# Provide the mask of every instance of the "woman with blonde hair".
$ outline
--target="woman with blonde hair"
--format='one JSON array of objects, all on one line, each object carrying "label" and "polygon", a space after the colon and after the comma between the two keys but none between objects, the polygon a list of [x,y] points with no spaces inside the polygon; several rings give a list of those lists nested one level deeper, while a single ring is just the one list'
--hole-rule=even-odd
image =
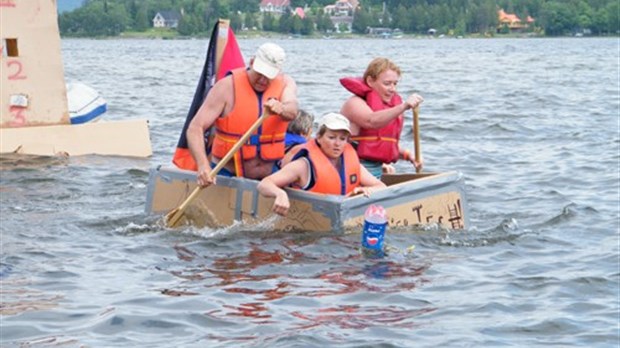
[{"label": "woman with blonde hair", "polygon": [[363,165],[376,177],[380,178],[384,169],[390,170],[389,164],[401,159],[411,162],[417,169],[421,169],[423,164],[417,162],[407,149],[400,147],[399,142],[404,120],[404,112],[417,107],[423,102],[423,98],[417,94],[412,94],[403,102],[396,89],[401,76],[401,69],[389,59],[380,57],[372,60],[369,64],[362,78],[343,78],[339,81],[349,91],[354,94],[342,106],[340,112],[351,121],[351,128],[352,140],[357,143],[357,152]]}]

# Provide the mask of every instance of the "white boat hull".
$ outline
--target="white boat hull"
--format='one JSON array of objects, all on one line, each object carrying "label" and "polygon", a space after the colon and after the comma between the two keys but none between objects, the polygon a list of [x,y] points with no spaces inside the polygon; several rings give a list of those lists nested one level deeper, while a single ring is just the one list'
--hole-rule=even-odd
[{"label": "white boat hull", "polygon": [[91,87],[79,82],[75,82],[73,83],[67,83],[67,95],[68,107],[71,124],[80,124],[97,121],[107,110],[107,102]]}]

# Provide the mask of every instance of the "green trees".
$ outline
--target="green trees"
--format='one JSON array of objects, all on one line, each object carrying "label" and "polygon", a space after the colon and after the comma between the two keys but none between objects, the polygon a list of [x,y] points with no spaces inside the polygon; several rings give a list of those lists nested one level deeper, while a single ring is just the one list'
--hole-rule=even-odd
[{"label": "green trees", "polygon": [[543,3],[540,13],[541,26],[544,28],[546,34],[553,36],[570,34],[574,32],[585,32],[590,31],[594,34],[601,35],[618,34],[620,30],[620,26],[618,18],[620,9],[617,1],[598,1],[572,0],[567,2],[563,1],[551,1]]},{"label": "green trees", "polygon": [[[497,10],[502,9],[509,13],[514,13],[524,22],[529,16],[534,19],[534,23],[528,23],[528,30],[538,29],[548,35],[567,35],[577,32],[589,31],[597,35],[618,35],[620,30],[619,17],[619,0],[361,0],[362,11],[356,11],[364,17],[355,19],[354,24],[355,31],[360,33],[364,32],[363,26],[383,18],[382,25],[401,29],[406,32],[423,34],[430,28],[436,29],[438,33],[471,34],[485,34],[498,31],[510,32],[508,27],[498,26]],[[384,2],[386,11],[382,11]],[[386,16],[392,21],[385,21]]]},{"label": "green trees", "polygon": [[[352,26],[354,33],[365,34],[368,27],[381,27],[398,28],[405,32],[425,35],[432,27],[439,34],[455,35],[488,34],[510,32],[509,26],[500,26],[498,22],[498,10],[503,9],[509,13],[514,13],[525,21],[529,16],[535,20],[524,31],[536,31],[550,36],[582,33],[596,35],[618,35],[620,31],[619,17],[620,11],[618,0],[360,0],[360,7],[355,10]],[[115,36],[126,30],[143,31],[153,27],[152,20],[156,13],[162,11],[175,11],[182,14],[176,30],[180,35],[206,35],[218,18],[229,18],[234,29],[239,30],[246,28],[292,34],[310,35],[316,32],[325,33],[336,29],[330,18],[323,10],[326,5],[334,4],[335,0],[290,1],[292,8],[299,7],[306,9],[306,16],[302,18],[290,12],[279,14],[262,13],[259,9],[260,0],[85,0],[82,7],[59,15],[60,34],[76,36]]]},{"label": "green trees", "polygon": [[354,13],[354,17],[352,25],[352,29],[354,33],[364,34],[368,27],[376,26],[375,25],[379,20],[373,20],[374,16],[369,8],[358,8]]},{"label": "green trees", "polygon": [[545,32],[549,35],[560,35],[570,30],[572,19],[572,14],[569,8],[557,2],[550,2],[545,4],[544,3],[541,13],[541,25],[545,28]]},{"label": "green trees", "polygon": [[336,29],[333,22],[331,20],[328,15],[325,14],[322,8],[321,9],[317,9],[314,24],[315,22],[316,30],[324,33],[328,32],[332,32]]},{"label": "green trees", "polygon": [[59,24],[61,32],[77,36],[116,36],[126,29],[130,20],[129,16],[124,6],[114,3],[109,3],[105,1],[96,2],[92,1],[86,6],[82,7],[70,12],[66,12],[59,16]]}]

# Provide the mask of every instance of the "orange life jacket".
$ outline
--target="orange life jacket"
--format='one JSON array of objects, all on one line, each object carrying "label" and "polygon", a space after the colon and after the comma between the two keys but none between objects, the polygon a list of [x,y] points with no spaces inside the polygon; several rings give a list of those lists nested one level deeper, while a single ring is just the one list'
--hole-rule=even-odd
[{"label": "orange life jacket", "polygon": [[[226,115],[217,119],[215,123],[216,128],[212,151],[213,155],[220,158],[224,157],[244,133],[251,127],[261,114],[265,102],[271,98],[280,99],[284,88],[284,81],[281,74],[271,81],[268,87],[262,94],[255,92],[250,83],[246,68],[232,70],[235,99],[233,109]],[[243,176],[243,161],[254,158],[258,156],[265,161],[275,161],[281,159],[284,155],[284,139],[288,123],[277,115],[270,115],[235,155],[235,167],[237,176]]]},{"label": "orange life jacket", "polygon": [[[351,140],[358,142],[357,151],[359,158],[367,160],[386,163],[397,162],[399,158],[399,139],[403,127],[404,115],[402,113],[381,129],[372,129],[360,128],[359,135],[351,137]],[[396,106],[402,103],[401,97],[395,93],[389,103],[384,103],[379,94],[364,82],[362,78],[343,78],[339,80],[347,90],[364,99],[369,106],[374,111],[378,111]]]},{"label": "orange life jacket", "polygon": [[294,148],[297,152],[293,159],[295,160],[301,157],[307,157],[309,160],[314,181],[314,185],[306,190],[317,193],[340,195],[345,195],[351,192],[356,187],[360,185],[361,176],[359,159],[353,147],[347,143],[344,151],[340,158],[341,162],[341,168],[339,173],[318,145],[315,139],[305,144],[299,145]]},{"label": "orange life jacket", "polygon": [[283,168],[286,164],[290,163],[297,154],[303,147],[306,143],[302,143],[293,146],[289,149],[286,151],[284,156],[281,160],[277,162],[277,166],[279,170],[280,169]]}]

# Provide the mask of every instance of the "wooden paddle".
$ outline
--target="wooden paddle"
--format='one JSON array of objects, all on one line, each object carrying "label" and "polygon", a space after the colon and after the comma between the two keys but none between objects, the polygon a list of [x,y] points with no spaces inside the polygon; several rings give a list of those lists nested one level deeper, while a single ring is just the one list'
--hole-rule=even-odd
[{"label": "wooden paddle", "polygon": [[[252,134],[255,131],[260,127],[269,114],[267,112],[265,107],[262,114],[251,127],[234,145],[229,151],[218,163],[215,168],[213,168],[209,174],[212,179],[230,160],[235,154],[239,150]],[[167,214],[165,218],[166,224],[169,227],[176,227],[181,217],[183,216],[184,212],[189,205],[198,195],[203,188],[204,187],[198,186],[193,191],[180,206],[174,209]]]},{"label": "wooden paddle", "polygon": [[[413,112],[414,142],[415,150],[415,161],[419,163],[420,163],[421,159],[420,135],[419,132],[419,111],[418,107],[414,107]],[[416,167],[416,173],[418,173],[422,170]]]}]

